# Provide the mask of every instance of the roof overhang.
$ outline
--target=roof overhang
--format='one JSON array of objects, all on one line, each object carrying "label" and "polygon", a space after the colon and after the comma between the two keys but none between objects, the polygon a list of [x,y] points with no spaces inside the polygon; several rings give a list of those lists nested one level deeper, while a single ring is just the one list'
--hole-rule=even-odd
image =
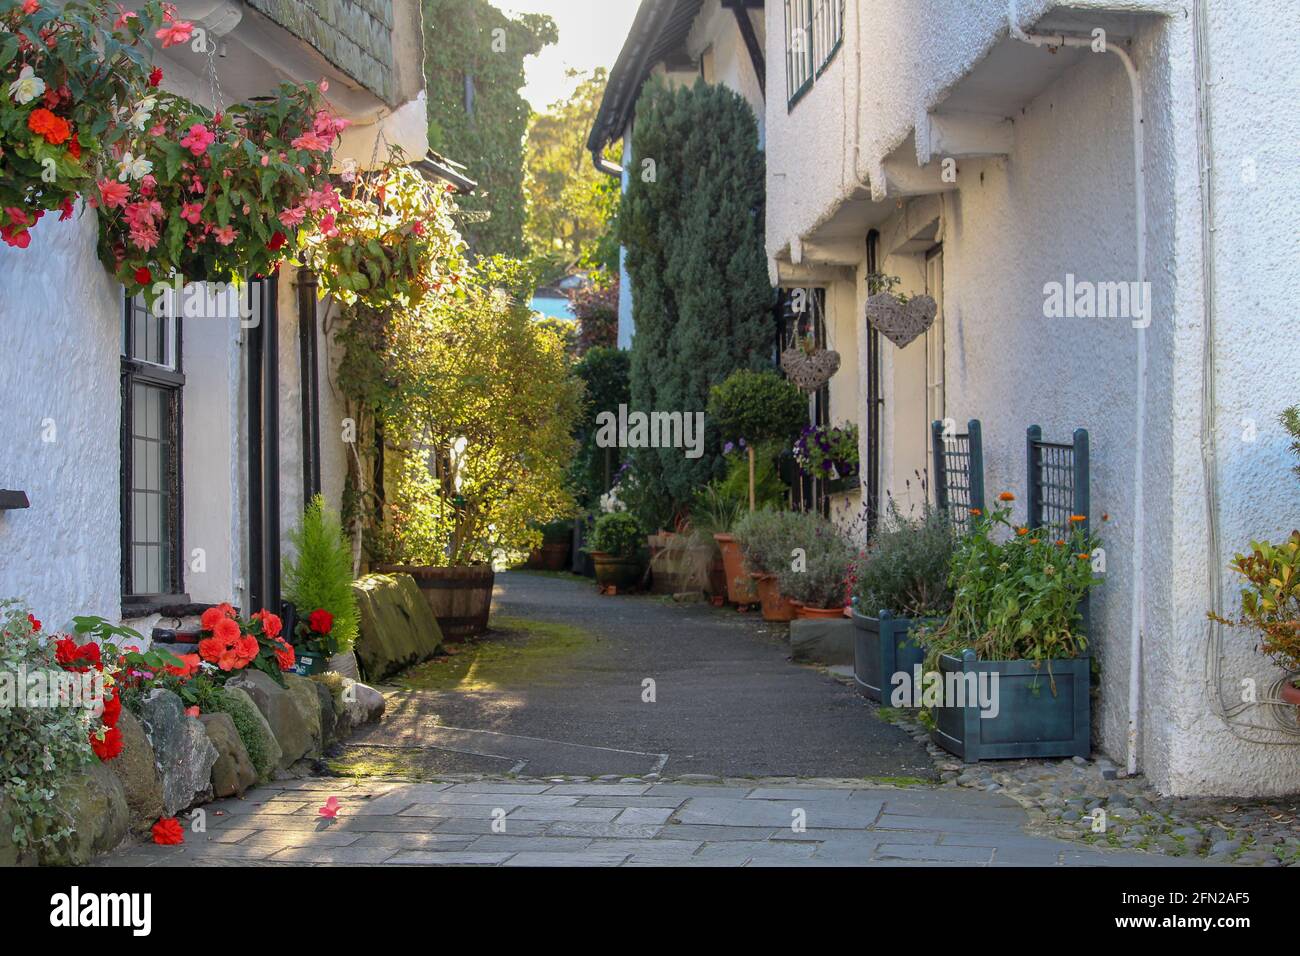
[{"label": "roof overhang", "polygon": [[[788,276],[860,263],[866,236],[918,198],[958,190],[963,161],[1010,156],[1015,142],[1015,121],[1025,107],[1089,57],[1099,55],[1088,48],[1029,45],[1010,36],[1009,31],[991,45],[988,52],[917,117],[914,124],[880,160],[867,166],[864,182],[850,186],[810,228],[789,239],[771,258],[768,268],[774,280],[789,281]],[[1093,29],[1103,29],[1108,44],[1128,44],[1143,21],[1166,12],[1162,8],[1138,12],[1097,9],[1056,8],[1039,20],[1030,30],[1037,35],[1092,36]],[[884,243],[886,253],[907,251],[908,235]]]},{"label": "roof overhang", "polygon": [[[189,21],[205,32],[189,43],[155,50],[155,59],[164,70],[164,87],[210,109],[271,94],[280,83],[311,84],[328,81],[327,99],[336,113],[351,122],[336,153],[336,161],[351,157],[362,169],[388,159],[388,146],[399,146],[407,157],[423,156],[427,151],[427,107],[423,88],[405,90],[406,100],[395,104],[383,100],[300,38],[240,0],[175,0],[177,19]],[[211,53],[203,50],[204,38]],[[210,74],[215,65],[216,83]]]},{"label": "roof overhang", "polygon": [[598,170],[615,175],[621,175],[621,169],[603,158],[604,149],[615,140],[622,137],[629,124],[642,87],[654,67],[661,62],[676,62],[685,41],[703,5],[703,0],[642,0],[621,51],[609,74],[605,92],[586,145]]}]

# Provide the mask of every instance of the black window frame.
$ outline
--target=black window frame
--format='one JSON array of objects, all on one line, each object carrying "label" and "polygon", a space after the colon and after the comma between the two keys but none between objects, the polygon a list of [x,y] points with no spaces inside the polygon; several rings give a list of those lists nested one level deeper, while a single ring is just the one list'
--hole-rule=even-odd
[{"label": "black window frame", "polygon": [[[178,313],[167,317],[172,321],[171,368],[137,358],[134,354],[133,317],[149,308],[123,291],[121,364],[120,491],[121,591],[123,616],[139,616],[155,612],[158,608],[191,603],[184,584],[183,430],[183,391],[184,387],[182,322]],[[137,383],[167,391],[170,456],[163,473],[167,488],[170,555],[167,564],[171,590],[159,593],[135,591],[133,579],[132,531],[134,387]]]}]

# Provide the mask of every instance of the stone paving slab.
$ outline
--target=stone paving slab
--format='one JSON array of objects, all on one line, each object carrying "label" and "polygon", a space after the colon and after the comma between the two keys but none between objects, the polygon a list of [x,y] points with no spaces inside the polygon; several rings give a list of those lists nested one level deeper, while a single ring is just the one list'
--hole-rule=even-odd
[{"label": "stone paving slab", "polygon": [[[255,790],[243,801],[220,801],[223,815],[207,833],[188,832],[183,846],[136,845],[99,858],[96,865],[151,866],[197,865],[632,866],[1020,866],[1205,865],[1203,860],[1104,850],[1026,833],[1027,814],[1006,796],[961,792],[951,801],[949,789],[800,785],[796,782],[747,787],[700,784],[566,783],[502,781],[411,783],[388,781],[372,786],[320,780]],[[339,817],[331,821],[319,817],[318,808],[330,795],[340,797]],[[652,800],[656,805],[627,805],[634,800]]]}]

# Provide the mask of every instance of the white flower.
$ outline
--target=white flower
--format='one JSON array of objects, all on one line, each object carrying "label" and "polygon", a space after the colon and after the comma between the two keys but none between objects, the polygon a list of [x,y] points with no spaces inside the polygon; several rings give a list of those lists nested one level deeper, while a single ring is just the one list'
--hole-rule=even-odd
[{"label": "white flower", "polygon": [[152,168],[152,162],[142,157],[135,157],[132,153],[126,152],[118,164],[118,180],[124,182],[130,179],[138,181],[151,172]]},{"label": "white flower", "polygon": [[136,107],[128,119],[126,124],[140,131],[144,131],[157,102],[156,97],[146,97]]},{"label": "white flower", "polygon": [[29,65],[23,67],[17,80],[10,84],[9,92],[18,104],[26,104],[43,95],[46,89],[46,85],[42,78],[35,75],[33,67]]}]

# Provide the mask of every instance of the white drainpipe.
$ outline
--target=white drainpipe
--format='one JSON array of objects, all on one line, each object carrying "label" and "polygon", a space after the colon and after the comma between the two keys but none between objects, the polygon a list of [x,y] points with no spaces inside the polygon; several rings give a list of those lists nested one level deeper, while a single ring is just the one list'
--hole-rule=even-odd
[{"label": "white drainpipe", "polygon": [[[1145,602],[1144,509],[1144,478],[1146,431],[1147,347],[1145,327],[1137,327],[1137,365],[1135,387],[1135,425],[1133,516],[1133,568],[1127,748],[1127,773],[1132,776],[1137,769],[1143,611]],[[1130,81],[1135,170],[1137,266],[1139,283],[1146,283],[1146,188],[1144,162],[1144,124],[1141,81],[1132,59],[1121,47],[1107,43],[1103,49],[1120,57]],[[1092,38],[1057,35],[1028,34],[1019,27],[1015,0],[1010,0],[1008,13],[1010,34],[1015,39],[1035,46],[1092,48]]]}]

